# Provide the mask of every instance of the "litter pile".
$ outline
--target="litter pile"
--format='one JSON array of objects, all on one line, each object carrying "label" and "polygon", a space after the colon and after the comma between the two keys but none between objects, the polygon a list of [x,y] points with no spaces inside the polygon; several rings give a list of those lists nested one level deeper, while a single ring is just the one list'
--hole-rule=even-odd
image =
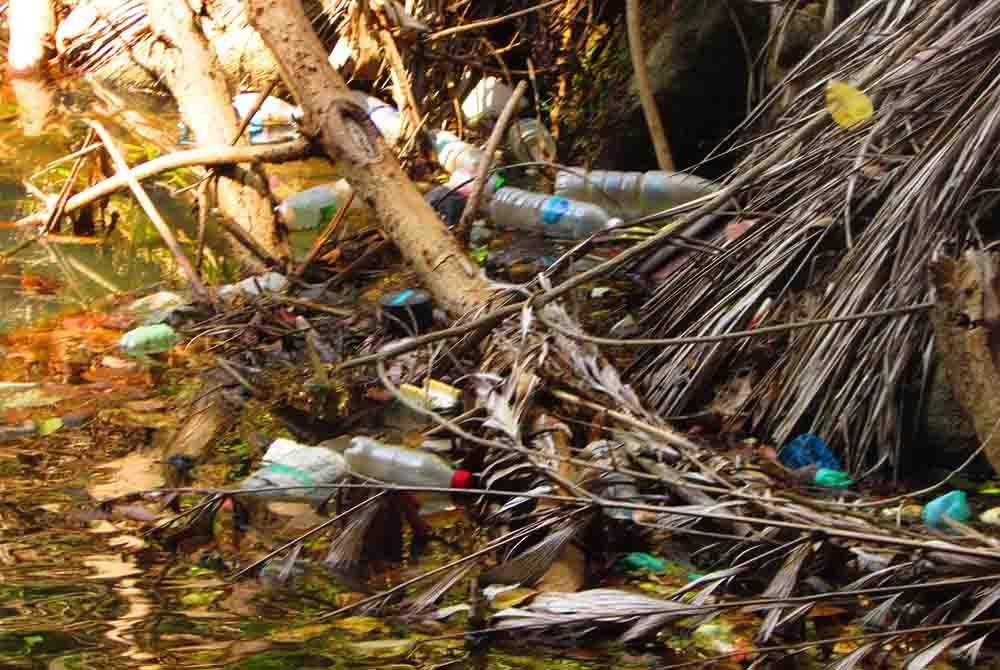
[{"label": "litter pile", "polygon": [[[880,477],[903,460],[910,382],[929,375],[933,329],[924,315],[935,295],[927,273],[929,258],[961,252],[988,233],[977,225],[996,204],[994,147],[1000,145],[1000,61],[994,57],[1000,1],[869,4],[836,29],[773,95],[804,85],[779,118],[779,131],[759,139],[730,180],[717,184],[680,172],[623,173],[553,165],[557,145],[536,118],[497,122],[519,93],[493,77],[482,79],[458,107],[484,140],[491,122],[499,123],[511,168],[474,140],[441,129],[426,133],[429,151],[445,175],[427,197],[489,275],[495,298],[478,312],[452,324],[397,260],[378,228],[344,224],[348,210],[362,208],[345,180],[293,194],[278,209],[290,229],[322,231],[302,262],[211,291],[211,313],[161,308],[119,341],[120,350],[151,367],[178,344],[212,362],[162,457],[168,489],[127,497],[169,502],[177,513],[152,530],[165,546],[178,551],[229,533],[225,559],[238,577],[292,583],[303,568],[318,570],[350,588],[353,596],[319,618],[368,613],[447,623],[471,645],[536,636],[549,641],[615,635],[630,643],[681,636],[716,640],[736,622],[755,631],[751,638],[702,647],[700,662],[751,661],[754,667],[802,656],[848,669],[870,656],[904,656],[907,668],[924,668],[946,653],[974,664],[999,626],[1000,567],[988,486],[970,496],[949,477],[917,492]],[[306,504],[317,523],[307,532],[241,549],[239,538],[271,523],[289,501]],[[228,486],[198,486],[199,473],[217,458],[214,447],[235,433],[250,447]],[[355,100],[390,144],[405,144],[415,137],[401,111],[365,92]],[[296,131],[297,109],[267,100],[252,125],[258,141]],[[731,407],[700,411],[723,370],[749,370]],[[798,326],[781,343],[756,344],[767,326],[806,319],[834,320],[820,328]],[[426,550],[442,535],[441,514],[465,529],[446,561]],[[659,575],[658,588],[639,593],[628,574]],[[661,341],[590,338],[584,329],[620,336],[642,332]],[[657,230],[644,226],[681,215]]]}]

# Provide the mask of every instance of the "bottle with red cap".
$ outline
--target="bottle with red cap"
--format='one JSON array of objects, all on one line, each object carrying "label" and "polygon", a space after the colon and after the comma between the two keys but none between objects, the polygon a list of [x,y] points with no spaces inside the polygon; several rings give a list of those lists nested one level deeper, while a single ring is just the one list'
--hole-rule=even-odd
[{"label": "bottle with red cap", "polygon": [[350,446],[344,451],[344,456],[351,470],[358,475],[401,486],[447,488],[471,488],[473,475],[467,470],[453,468],[446,460],[434,454],[418,449],[386,444],[370,438],[361,436],[352,438]]}]

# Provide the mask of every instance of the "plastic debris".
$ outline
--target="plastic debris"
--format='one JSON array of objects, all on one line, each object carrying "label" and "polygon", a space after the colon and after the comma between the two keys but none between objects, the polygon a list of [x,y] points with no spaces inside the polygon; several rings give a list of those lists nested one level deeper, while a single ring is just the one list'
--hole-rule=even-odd
[{"label": "plastic debris", "polygon": [[843,471],[825,468],[819,468],[814,475],[813,482],[819,486],[833,488],[842,488],[850,486],[854,483],[849,474]]},{"label": "plastic debris", "polygon": [[352,195],[353,189],[344,178],[334,182],[319,185],[297,193],[284,200],[276,210],[290,230],[306,230],[318,228],[329,223],[339,208]]},{"label": "plastic debris", "polygon": [[557,153],[556,143],[548,129],[535,118],[527,118],[513,121],[507,131],[507,149],[519,162],[551,162],[555,160]]},{"label": "plastic debris", "polygon": [[461,140],[457,135],[447,131],[437,131],[431,135],[433,150],[438,162],[444,170],[450,173],[463,173],[468,175],[465,180],[476,173],[484,151],[478,146]]},{"label": "plastic debris", "polygon": [[[278,98],[270,96],[265,99],[260,108],[254,115],[250,122],[250,127],[281,126],[289,126],[295,123],[301,115],[301,109]],[[233,105],[240,117],[245,118],[253,106],[258,96],[256,92],[237,94],[233,100]]]},{"label": "plastic debris", "polygon": [[978,516],[979,521],[985,524],[996,526],[1000,526],[1000,507],[994,507],[986,510],[979,515]]},{"label": "plastic debris", "polygon": [[589,171],[581,167],[557,172],[554,190],[556,195],[596,204],[602,207],[610,214],[627,220],[676,207],[716,191],[718,187],[711,181],[686,173],[662,171],[636,172],[626,172],[595,170]]},{"label": "plastic debris", "polygon": [[169,320],[171,316],[186,304],[186,300],[178,294],[167,291],[161,291],[132,302],[125,311],[139,319],[139,324],[145,326],[158,324]]},{"label": "plastic debris", "polygon": [[666,572],[667,568],[667,562],[661,559],[644,552],[632,552],[623,557],[619,561],[619,565],[626,571],[646,570],[654,574],[662,574]]},{"label": "plastic debris", "polygon": [[944,517],[948,517],[959,522],[966,522],[972,515],[967,500],[966,492],[959,490],[954,490],[935,499],[925,505],[921,518],[928,527],[941,530],[949,529]]},{"label": "plastic debris", "polygon": [[571,200],[562,197],[536,193],[512,187],[505,187],[498,190],[491,201],[488,209],[491,220],[500,227],[543,234],[549,237],[579,239],[601,231],[616,227],[623,223],[621,219],[610,217],[605,210],[594,204]]},{"label": "plastic debris", "polygon": [[453,468],[448,462],[439,456],[418,449],[386,444],[367,437],[356,437],[351,440],[351,446],[344,451],[344,456],[352,471],[360,475],[388,483],[405,486],[451,488],[469,488],[472,483],[472,474],[465,470]]},{"label": "plastic debris", "polygon": [[451,411],[457,409],[461,403],[462,390],[436,380],[429,380],[424,383],[423,388],[408,384],[401,385],[400,390],[404,396],[430,409],[437,411]]},{"label": "plastic debris", "polygon": [[396,108],[375,97],[355,90],[353,94],[356,102],[367,111],[369,118],[382,135],[387,144],[393,145],[401,138],[404,122],[403,117]]},{"label": "plastic debris", "polygon": [[324,487],[338,482],[348,474],[348,467],[344,456],[331,449],[304,445],[284,438],[280,438],[273,441],[263,456],[263,467],[241,482],[240,489],[251,489],[278,487],[300,487],[288,490],[260,492],[253,495],[263,498],[279,500],[304,500],[312,502],[323,502],[335,491]]},{"label": "plastic debris", "polygon": [[141,357],[151,354],[167,352],[173,348],[181,339],[173,328],[165,324],[156,324],[136,328],[124,334],[119,342],[119,348],[129,356]]},{"label": "plastic debris", "polygon": [[381,298],[380,303],[389,329],[401,335],[419,334],[428,330],[433,326],[433,305],[431,297],[426,291],[415,289],[408,289],[387,294]]},{"label": "plastic debris", "polygon": [[217,291],[218,296],[227,300],[234,298],[238,295],[242,295],[246,297],[257,297],[263,292],[280,292],[288,286],[288,279],[283,275],[276,272],[268,272],[261,275],[250,277],[239,282],[220,287]]},{"label": "plastic debris", "polygon": [[814,465],[831,470],[842,470],[841,464],[822,439],[811,433],[804,433],[785,445],[779,452],[779,460],[784,466],[794,470],[810,465]]},{"label": "plastic debris", "polygon": [[842,81],[830,80],[826,86],[825,97],[827,109],[834,121],[843,128],[851,128],[864,122],[871,118],[874,113],[874,107],[872,101],[866,94],[854,87]]},{"label": "plastic debris", "polygon": [[[494,123],[513,94],[513,89],[497,77],[490,76],[481,79],[463,101],[461,107],[462,113],[469,125],[474,126]],[[518,104],[518,109],[524,109],[527,105],[527,101],[523,97]]]}]

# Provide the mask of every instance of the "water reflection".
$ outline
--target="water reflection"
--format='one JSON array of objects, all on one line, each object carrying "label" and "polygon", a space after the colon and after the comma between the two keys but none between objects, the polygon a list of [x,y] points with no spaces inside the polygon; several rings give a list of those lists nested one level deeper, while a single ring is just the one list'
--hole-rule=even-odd
[{"label": "water reflection", "polygon": [[154,610],[154,603],[144,589],[138,587],[139,580],[133,577],[143,572],[134,562],[112,555],[86,557],[82,563],[96,572],[89,579],[115,582],[113,588],[115,594],[128,607],[124,613],[106,622],[110,628],[105,633],[105,637],[114,643],[127,647],[120,657],[130,660],[140,670],[156,670],[162,667],[157,661],[156,655],[142,648],[141,644],[142,638],[140,628]]},{"label": "water reflection", "polygon": [[39,77],[31,78],[12,78],[10,83],[18,106],[18,112],[21,131],[27,137],[37,137],[43,134],[49,115],[53,112],[56,102],[56,89],[51,83]]}]

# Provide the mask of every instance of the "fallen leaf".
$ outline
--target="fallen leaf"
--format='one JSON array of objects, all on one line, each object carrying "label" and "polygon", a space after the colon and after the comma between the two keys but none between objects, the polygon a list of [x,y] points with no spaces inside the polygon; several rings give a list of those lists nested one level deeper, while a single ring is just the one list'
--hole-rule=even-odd
[{"label": "fallen leaf", "polygon": [[54,417],[50,418],[44,419],[38,421],[37,426],[38,434],[42,436],[51,435],[63,427],[63,420],[58,417]]}]

